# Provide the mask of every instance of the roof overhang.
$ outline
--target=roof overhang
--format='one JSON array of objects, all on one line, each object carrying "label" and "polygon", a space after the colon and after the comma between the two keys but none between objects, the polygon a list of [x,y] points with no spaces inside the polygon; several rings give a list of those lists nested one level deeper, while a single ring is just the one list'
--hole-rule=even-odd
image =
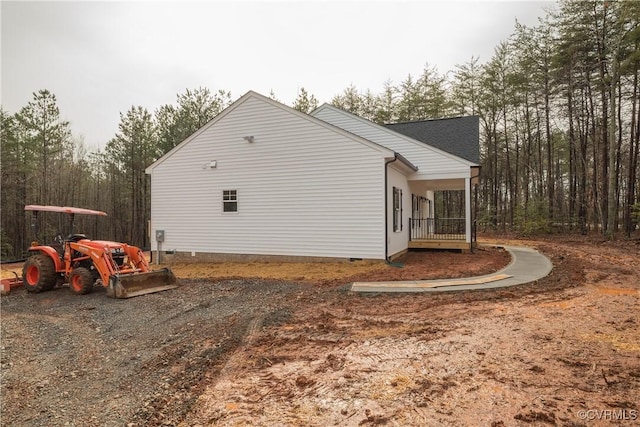
[{"label": "roof overhang", "polygon": [[390,163],[392,162],[399,161],[401,165],[403,165],[406,172],[409,173],[417,172],[418,171],[418,167],[416,166],[398,152],[393,152],[393,157],[389,157],[385,158],[386,161]]}]

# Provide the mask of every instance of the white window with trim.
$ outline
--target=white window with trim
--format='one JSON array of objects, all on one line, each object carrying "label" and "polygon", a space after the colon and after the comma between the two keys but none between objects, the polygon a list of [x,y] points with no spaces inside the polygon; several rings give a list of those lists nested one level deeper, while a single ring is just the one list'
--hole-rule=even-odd
[{"label": "white window with trim", "polygon": [[233,213],[238,212],[238,194],[237,190],[223,190],[223,213]]},{"label": "white window with trim", "polygon": [[402,231],[403,227],[402,214],[402,189],[393,186],[393,228],[394,232],[398,232]]}]

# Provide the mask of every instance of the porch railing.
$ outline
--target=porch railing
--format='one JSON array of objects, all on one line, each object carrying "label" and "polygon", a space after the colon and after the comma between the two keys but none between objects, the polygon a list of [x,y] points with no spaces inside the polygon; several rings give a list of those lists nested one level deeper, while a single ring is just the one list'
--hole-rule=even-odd
[{"label": "porch railing", "polygon": [[466,236],[465,229],[465,218],[422,218],[420,219],[410,219],[410,240],[465,240]]}]

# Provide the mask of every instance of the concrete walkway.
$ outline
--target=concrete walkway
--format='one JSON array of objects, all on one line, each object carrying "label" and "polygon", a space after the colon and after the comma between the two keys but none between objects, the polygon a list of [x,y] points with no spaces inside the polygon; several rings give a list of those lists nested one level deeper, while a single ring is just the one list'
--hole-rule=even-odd
[{"label": "concrete walkway", "polygon": [[512,259],[510,264],[502,270],[492,274],[468,278],[414,281],[364,282],[354,282],[350,289],[355,292],[433,292],[456,291],[500,288],[533,282],[546,276],[551,272],[553,265],[549,259],[534,249],[514,246],[501,246],[510,253]]}]

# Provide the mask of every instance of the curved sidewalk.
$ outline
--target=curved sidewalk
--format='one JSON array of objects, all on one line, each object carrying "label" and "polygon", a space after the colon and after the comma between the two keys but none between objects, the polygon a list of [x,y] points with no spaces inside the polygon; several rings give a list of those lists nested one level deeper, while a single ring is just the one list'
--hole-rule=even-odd
[{"label": "curved sidewalk", "polygon": [[550,260],[536,250],[531,248],[515,246],[501,246],[510,253],[512,259],[509,265],[498,272],[482,276],[456,279],[423,280],[419,281],[357,282],[352,284],[351,291],[356,292],[438,292],[486,289],[506,287],[533,282],[547,276],[551,271],[553,266]]}]

